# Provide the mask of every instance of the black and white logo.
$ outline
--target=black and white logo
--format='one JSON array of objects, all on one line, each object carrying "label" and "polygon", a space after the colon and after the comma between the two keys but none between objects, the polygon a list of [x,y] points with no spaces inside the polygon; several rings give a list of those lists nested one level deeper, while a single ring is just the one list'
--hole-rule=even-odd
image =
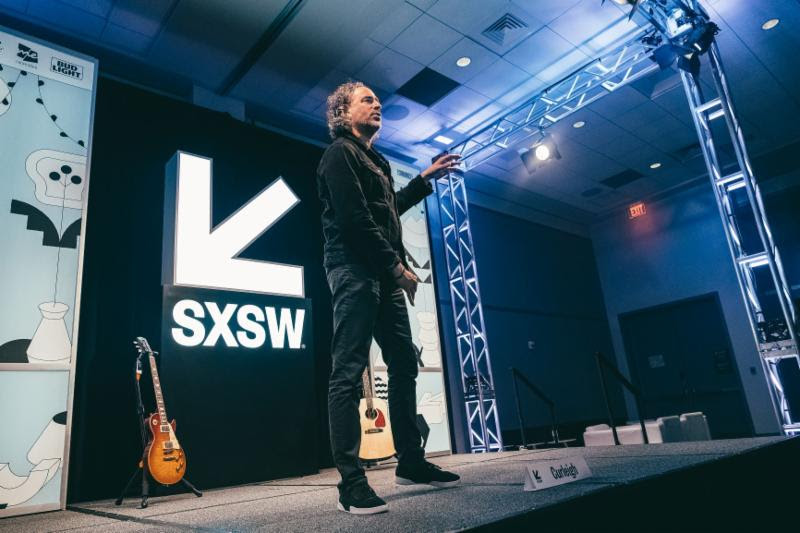
[{"label": "black and white logo", "polygon": [[24,62],[34,64],[38,64],[38,52],[24,44],[18,42],[18,48],[17,57]]},{"label": "black and white logo", "polygon": [[80,66],[55,56],[51,58],[51,71],[63,75],[79,80],[83,79],[83,67]]}]

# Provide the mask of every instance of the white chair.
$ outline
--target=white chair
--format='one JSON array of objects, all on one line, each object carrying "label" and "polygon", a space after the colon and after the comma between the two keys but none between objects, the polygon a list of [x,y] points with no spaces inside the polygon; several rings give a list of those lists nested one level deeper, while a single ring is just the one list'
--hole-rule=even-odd
[{"label": "white chair", "polygon": [[680,423],[684,441],[696,441],[711,440],[710,432],[708,426],[707,419],[702,412],[680,414]]},{"label": "white chair", "polygon": [[[677,416],[668,416],[645,421],[645,427],[649,443],[679,442],[685,439],[682,427],[682,420]],[[610,427],[606,423],[587,427],[583,435],[585,446],[609,446],[614,445],[613,433]],[[644,440],[642,436],[641,426],[638,422],[616,427],[620,444],[643,444]],[[695,421],[690,423],[696,425]]]}]

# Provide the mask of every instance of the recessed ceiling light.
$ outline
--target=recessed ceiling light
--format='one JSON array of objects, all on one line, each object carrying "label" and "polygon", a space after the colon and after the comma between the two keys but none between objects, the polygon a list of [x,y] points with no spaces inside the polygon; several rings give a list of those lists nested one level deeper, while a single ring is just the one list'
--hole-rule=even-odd
[{"label": "recessed ceiling light", "polygon": [[661,167],[661,163],[659,162],[655,162],[651,164],[650,163],[650,168],[653,169],[657,169]]},{"label": "recessed ceiling light", "polygon": [[779,19],[775,18],[768,20],[762,24],[762,30],[769,30],[775,27],[779,24]]},{"label": "recessed ceiling light", "polygon": [[445,145],[448,145],[453,143],[453,139],[447,137],[443,135],[437,135],[433,140],[438,143]]},{"label": "recessed ceiling light", "polygon": [[469,66],[471,62],[471,58],[467,56],[462,56],[456,61],[456,65],[463,68]]},{"label": "recessed ceiling light", "polygon": [[575,128],[581,128],[585,125],[585,121],[578,121],[573,124],[574,129]]}]

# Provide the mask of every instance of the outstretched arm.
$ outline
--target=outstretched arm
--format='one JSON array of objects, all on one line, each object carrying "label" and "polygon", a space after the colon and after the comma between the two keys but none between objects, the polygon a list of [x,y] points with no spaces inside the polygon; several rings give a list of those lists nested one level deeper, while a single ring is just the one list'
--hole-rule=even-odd
[{"label": "outstretched arm", "polygon": [[404,188],[397,192],[396,197],[396,203],[398,215],[401,215],[420,201],[433,191],[431,180],[437,179],[450,170],[456,168],[459,163],[460,155],[456,154],[447,154],[440,157],[434,162],[418,176],[410,181]]}]

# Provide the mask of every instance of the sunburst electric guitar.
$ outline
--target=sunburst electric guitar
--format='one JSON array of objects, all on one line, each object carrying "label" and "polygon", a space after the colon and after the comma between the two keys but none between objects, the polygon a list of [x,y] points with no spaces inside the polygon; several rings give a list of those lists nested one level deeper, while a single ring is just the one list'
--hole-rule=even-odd
[{"label": "sunburst electric guitar", "polygon": [[146,450],[148,471],[155,480],[164,485],[171,485],[179,482],[184,477],[186,466],[186,456],[175,435],[176,420],[168,421],[154,354],[145,338],[139,336],[135,342],[139,351],[148,355],[158,412],[150,414],[147,423],[153,437]]},{"label": "sunburst electric guitar", "polygon": [[387,401],[375,396],[372,370],[370,362],[365,369],[362,379],[364,397],[360,402],[359,407],[361,431],[361,440],[359,458],[366,461],[375,461],[387,459],[395,455],[396,451],[394,446],[391,428],[389,421]]}]

